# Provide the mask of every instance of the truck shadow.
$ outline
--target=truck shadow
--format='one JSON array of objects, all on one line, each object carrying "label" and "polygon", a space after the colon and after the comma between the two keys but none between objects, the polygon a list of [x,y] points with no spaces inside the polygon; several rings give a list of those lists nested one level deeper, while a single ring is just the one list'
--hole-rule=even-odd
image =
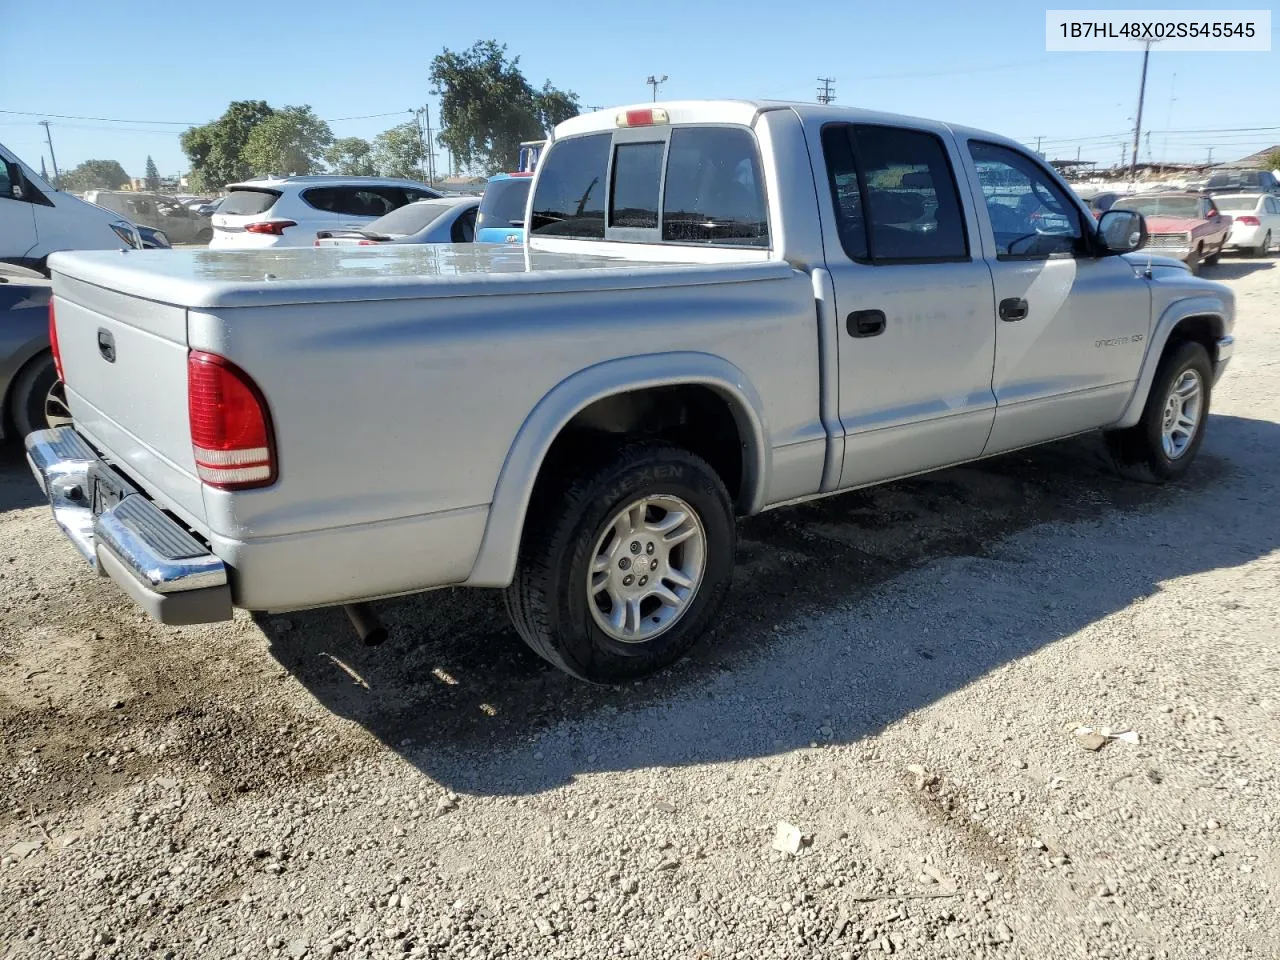
[{"label": "truck shadow", "polygon": [[[1182,484],[1164,489],[1128,484],[1109,474],[1093,437],[1066,441],[969,466],[773,512],[742,522],[734,588],[720,624],[685,661],[646,681],[613,688],[592,687],[558,673],[532,654],[509,628],[495,592],[442,591],[380,605],[392,637],[382,648],[363,649],[354,638],[334,646],[337,611],[257,617],[275,656],[327,709],[364,727],[433,780],[453,790],[481,794],[527,794],[550,789],[592,772],[724,761],[781,752],[822,740],[856,742],[999,667],[1053,643],[1154,593],[1169,579],[1248,562],[1280,548],[1280,511],[1274,510],[1280,424],[1215,415],[1197,466]],[[1051,534],[1066,549],[1101,557],[1065,568],[1048,586],[1019,582],[1030,560],[1015,537],[1046,522],[1067,525]],[[893,585],[893,577],[962,579],[964,597],[923,590],[917,578]],[[1125,528],[1133,542],[1094,529],[1098,521]],[[952,617],[957,604],[981,616]]]}]

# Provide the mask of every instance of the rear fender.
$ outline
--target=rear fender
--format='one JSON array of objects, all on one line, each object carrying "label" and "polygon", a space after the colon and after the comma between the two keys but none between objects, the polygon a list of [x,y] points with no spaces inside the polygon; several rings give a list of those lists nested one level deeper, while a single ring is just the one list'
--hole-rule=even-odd
[{"label": "rear fender", "polygon": [[613,395],[651,388],[690,384],[705,385],[725,397],[734,413],[740,435],[745,439],[743,491],[738,508],[748,514],[761,510],[771,465],[767,426],[758,392],[739,368],[719,356],[695,352],[675,352],[619,358],[589,367],[566,378],[541,399],[520,428],[504,462],[493,497],[479,554],[466,586],[501,587],[512,582],[526,513],[538,473],[554,440],[575,415],[595,401]]}]

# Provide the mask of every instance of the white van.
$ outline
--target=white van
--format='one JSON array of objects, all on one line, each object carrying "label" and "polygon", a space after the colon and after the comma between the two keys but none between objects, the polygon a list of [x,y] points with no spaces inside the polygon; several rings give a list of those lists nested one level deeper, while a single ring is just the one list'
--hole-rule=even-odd
[{"label": "white van", "polygon": [[37,270],[47,275],[46,261],[49,254],[61,250],[118,248],[124,246],[141,250],[142,242],[136,226],[116,213],[94,205],[50,186],[0,143],[0,260]]}]

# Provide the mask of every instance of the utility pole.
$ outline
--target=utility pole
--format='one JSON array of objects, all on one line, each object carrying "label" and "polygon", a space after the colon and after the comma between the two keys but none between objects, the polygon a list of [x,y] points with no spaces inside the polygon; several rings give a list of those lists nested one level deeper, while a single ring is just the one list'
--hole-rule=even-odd
[{"label": "utility pole", "polygon": [[1077,148],[1077,164],[1081,159],[1081,155],[1082,149],[1079,145]]},{"label": "utility pole", "polygon": [[1213,147],[1208,147],[1208,153],[1206,162],[1206,166],[1212,166],[1212,159]]},{"label": "utility pole", "polygon": [[644,81],[652,87],[652,100],[656,102],[658,86],[668,80],[668,75],[659,76],[651,75]]},{"label": "utility pole", "polygon": [[817,81],[823,85],[817,90],[817,101],[821,104],[826,105],[831,103],[836,97],[831,85],[835,82],[834,78],[817,77]]},{"label": "utility pole", "polygon": [[425,143],[428,183],[434,183],[436,175],[432,134],[429,109],[429,105],[424,105],[422,109],[425,128]]},{"label": "utility pole", "polygon": [[1043,138],[1042,136],[1037,136],[1037,140],[1036,151],[1037,154],[1041,154],[1041,145]]},{"label": "utility pole", "polygon": [[1130,172],[1130,180],[1136,180],[1136,169],[1138,161],[1138,153],[1142,124],[1142,118],[1145,95],[1145,89],[1151,41],[1147,41],[1144,45],[1144,50],[1140,86],[1132,150],[1132,158]]},{"label": "utility pole", "polygon": [[1145,135],[1146,141],[1146,148],[1148,163],[1150,164],[1154,163],[1151,147],[1151,131],[1148,130]]},{"label": "utility pole", "polygon": [[45,129],[51,159],[54,170],[54,186],[59,187],[60,181],[60,177],[50,133],[50,122],[46,120],[39,122]]}]

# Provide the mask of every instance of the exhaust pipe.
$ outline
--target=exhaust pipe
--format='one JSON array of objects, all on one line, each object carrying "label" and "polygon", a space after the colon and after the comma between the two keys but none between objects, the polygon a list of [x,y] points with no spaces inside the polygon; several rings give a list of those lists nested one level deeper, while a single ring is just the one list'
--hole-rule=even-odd
[{"label": "exhaust pipe", "polygon": [[387,638],[389,633],[370,604],[365,602],[344,605],[343,609],[359,637],[364,644],[371,647],[381,645]]}]

